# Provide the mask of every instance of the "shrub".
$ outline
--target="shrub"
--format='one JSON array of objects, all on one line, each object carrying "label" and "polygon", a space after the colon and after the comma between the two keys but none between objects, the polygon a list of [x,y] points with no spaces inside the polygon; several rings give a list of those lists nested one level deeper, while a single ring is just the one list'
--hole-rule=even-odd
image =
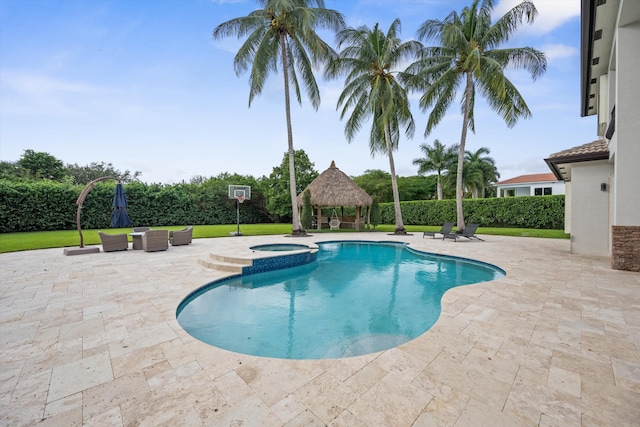
[{"label": "shrub", "polygon": [[[159,184],[146,184],[134,182],[125,185],[128,202],[127,212],[134,226],[156,226],[212,224],[236,224],[236,211],[235,202],[227,198],[227,187],[223,184],[215,187],[192,184],[163,185]],[[77,200],[84,187],[76,185],[45,180],[32,182],[0,180],[0,233],[15,232],[69,230],[76,228]],[[81,227],[89,229],[102,229],[111,227],[112,204],[116,182],[98,182],[88,193],[81,210]],[[259,207],[247,200],[240,209],[241,222],[246,224],[270,222],[269,218]]]},{"label": "shrub", "polygon": [[301,220],[301,224],[304,229],[311,229],[312,225],[312,214],[311,195],[310,190],[306,189],[303,194],[303,202]]},{"label": "shrub", "polygon": [[[474,199],[463,199],[463,207],[466,223],[476,223],[486,227],[504,227],[564,230],[564,208],[565,199],[564,195],[554,195],[550,196],[537,196],[498,198]],[[440,225],[446,222],[455,222],[457,218],[455,199],[401,202],[401,207],[404,225]],[[394,212],[393,203],[385,203],[380,205],[383,224],[394,224]]]}]

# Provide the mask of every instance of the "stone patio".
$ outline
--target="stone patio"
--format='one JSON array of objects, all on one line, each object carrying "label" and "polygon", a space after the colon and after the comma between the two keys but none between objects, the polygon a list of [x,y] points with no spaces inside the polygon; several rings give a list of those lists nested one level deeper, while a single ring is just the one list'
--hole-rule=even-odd
[{"label": "stone patio", "polygon": [[[15,426],[203,426],[481,426],[628,426],[640,424],[640,273],[611,270],[609,259],[570,255],[568,240],[484,236],[486,242],[423,239],[421,233],[401,237],[378,233],[321,234],[295,239],[282,236],[236,237],[194,240],[191,246],[172,247],[163,252],[133,251],[64,256],[61,248],[0,255],[0,425]],[[379,353],[343,359],[304,361],[262,358],[233,353],[199,342],[186,333],[176,321],[176,307],[193,289],[230,274],[208,268],[198,261],[212,253],[233,256],[256,244],[317,242],[337,239],[404,241],[421,250],[472,258],[495,264],[508,274],[501,280],[451,289],[443,296],[441,317],[431,330],[404,345]]]}]

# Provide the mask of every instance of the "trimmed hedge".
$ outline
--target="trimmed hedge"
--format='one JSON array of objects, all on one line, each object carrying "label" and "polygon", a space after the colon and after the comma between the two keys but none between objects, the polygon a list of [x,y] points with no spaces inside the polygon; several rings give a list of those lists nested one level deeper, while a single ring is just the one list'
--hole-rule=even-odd
[{"label": "trimmed hedge", "polygon": [[[553,195],[551,196],[531,196],[502,198],[468,199],[463,199],[463,210],[466,223],[476,223],[486,227],[503,227],[564,230],[564,221],[565,199],[564,195]],[[400,202],[404,225],[440,225],[446,222],[456,221],[456,201],[452,199],[440,200]],[[380,204],[383,224],[395,224],[395,217],[393,203]]]},{"label": "trimmed hedge", "polygon": [[[236,202],[228,199],[226,184],[213,185],[179,184],[170,186],[157,184],[130,183],[124,185],[128,202],[127,212],[134,226],[158,226],[212,224],[236,224]],[[77,209],[76,201],[84,186],[73,185],[48,181],[26,182],[11,182],[0,179],[0,233],[15,232],[68,230],[75,229]],[[81,212],[81,227],[88,229],[101,229],[110,228],[112,205],[116,182],[98,182],[88,194],[83,204]],[[271,222],[267,215],[255,204],[248,200],[240,207],[240,221],[244,224]]]},{"label": "trimmed hedge", "polygon": [[[225,183],[183,184],[170,185],[129,183],[125,185],[128,202],[127,212],[134,226],[157,226],[213,224],[236,224],[236,202],[227,198],[227,187]],[[49,181],[27,182],[13,182],[0,179],[0,232],[50,231],[75,229],[77,207],[75,203],[84,186],[71,185]],[[506,227],[562,230],[564,226],[564,195],[476,199],[464,199],[463,204],[466,223],[477,223],[486,227]],[[115,182],[100,182],[89,192],[83,204],[81,215],[81,227],[88,229],[104,229],[110,227]],[[440,225],[445,222],[456,220],[455,200],[401,202],[404,225]],[[253,201],[249,200],[240,207],[240,220],[242,224],[271,223],[268,215],[260,206],[261,196],[255,192]],[[380,203],[381,224],[391,224],[395,223],[393,203]],[[355,207],[347,207],[337,210],[345,215],[355,215]],[[330,216],[333,209],[325,208],[322,215]]]}]

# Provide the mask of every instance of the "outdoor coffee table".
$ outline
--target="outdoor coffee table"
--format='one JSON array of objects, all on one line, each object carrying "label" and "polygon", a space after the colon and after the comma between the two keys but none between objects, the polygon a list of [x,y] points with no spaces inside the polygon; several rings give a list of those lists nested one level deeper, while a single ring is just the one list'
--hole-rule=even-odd
[{"label": "outdoor coffee table", "polygon": [[144,232],[132,232],[127,235],[132,236],[133,248],[135,250],[139,250],[143,249],[142,236],[146,233]]}]

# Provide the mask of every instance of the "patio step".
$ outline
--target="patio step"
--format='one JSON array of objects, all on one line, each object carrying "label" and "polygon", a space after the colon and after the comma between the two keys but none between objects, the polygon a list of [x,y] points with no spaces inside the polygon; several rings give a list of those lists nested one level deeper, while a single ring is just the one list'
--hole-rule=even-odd
[{"label": "patio step", "polygon": [[212,253],[210,253],[208,257],[198,259],[200,264],[208,268],[227,272],[238,273],[242,273],[243,266],[244,267],[252,265],[252,260],[234,257],[223,256]]}]

